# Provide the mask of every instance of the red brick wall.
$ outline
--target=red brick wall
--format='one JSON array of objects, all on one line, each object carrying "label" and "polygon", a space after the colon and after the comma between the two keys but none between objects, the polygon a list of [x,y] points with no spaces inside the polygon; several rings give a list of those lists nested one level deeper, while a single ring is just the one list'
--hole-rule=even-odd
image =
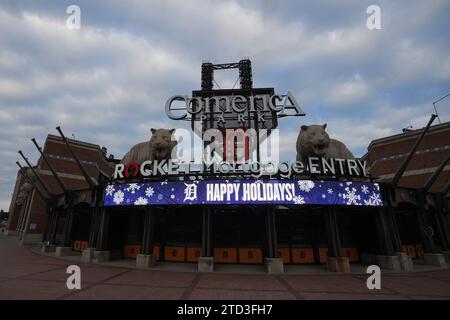
[{"label": "red brick wall", "polygon": [[[406,157],[406,155],[393,159],[381,160],[384,157],[396,156],[409,153],[414,144],[422,131],[417,131],[411,133],[403,134],[383,139],[373,141],[369,147],[367,159],[371,165],[371,174],[375,176],[380,176],[390,174],[394,174],[398,169]],[[450,123],[440,125],[431,127],[429,132],[424,137],[406,170],[406,172],[414,170],[432,169],[438,167],[450,151]],[[407,175],[401,178],[399,185],[409,187],[423,187],[428,179],[432,174],[432,172],[425,172],[419,174]],[[442,172],[430,191],[435,192],[442,191],[447,182],[450,180],[450,171],[447,170]],[[439,150],[432,150],[435,148],[439,148]],[[390,181],[392,177],[385,180]]]},{"label": "red brick wall", "polygon": [[[43,149],[44,154],[51,165],[59,175],[67,189],[76,190],[86,189],[90,186],[84,179],[83,175],[73,158],[67,146],[60,137],[49,135],[46,140]],[[113,165],[108,162],[104,157],[99,146],[73,140],[69,140],[74,151],[89,175],[97,181],[98,181],[100,174],[99,168],[107,175],[113,174]],[[36,224],[36,229],[28,232],[39,234],[44,232],[47,219],[47,207],[45,201],[36,193],[30,206],[29,213],[29,224]],[[41,178],[53,194],[62,194],[62,190],[42,157],[38,161],[37,166]],[[15,230],[20,212],[20,207],[15,206],[10,212],[11,225],[9,230]],[[16,195],[23,181],[19,178],[17,179],[13,197],[14,203]]]}]

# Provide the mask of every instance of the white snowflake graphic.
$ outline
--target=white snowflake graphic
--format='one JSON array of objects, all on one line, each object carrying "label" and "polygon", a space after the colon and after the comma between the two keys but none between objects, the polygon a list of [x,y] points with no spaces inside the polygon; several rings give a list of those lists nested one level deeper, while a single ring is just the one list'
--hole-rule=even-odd
[{"label": "white snowflake graphic", "polygon": [[323,193],[321,197],[324,199],[326,198],[326,195],[324,194]]},{"label": "white snowflake graphic", "polygon": [[138,190],[139,190],[141,186],[137,183],[133,183],[129,184],[126,190],[130,192],[132,193],[130,194],[135,194],[137,189]]},{"label": "white snowflake graphic", "polygon": [[154,189],[150,186],[146,189],[145,194],[148,198],[149,197],[153,196],[154,192]]},{"label": "white snowflake graphic", "polygon": [[364,200],[364,204],[370,206],[382,206],[383,202],[382,201],[379,193],[377,193],[373,192],[370,196],[368,200]]},{"label": "white snowflake graphic", "polygon": [[165,185],[169,183],[167,181],[163,181],[159,184],[161,185]]},{"label": "white snowflake graphic", "polygon": [[113,202],[117,205],[121,204],[123,202],[124,198],[124,193],[120,190],[118,190],[118,191],[114,193]]},{"label": "white snowflake graphic", "polygon": [[138,198],[134,203],[134,205],[146,205],[148,204],[148,200],[146,198],[142,197],[138,197]]},{"label": "white snowflake graphic", "polygon": [[374,185],[377,191],[380,191],[380,185],[377,183],[374,184]]},{"label": "white snowflake graphic", "polygon": [[300,189],[300,190],[308,193],[309,192],[315,187],[315,183],[313,181],[309,180],[300,180],[298,181],[298,185]]},{"label": "white snowflake graphic", "polygon": [[343,183],[339,183],[339,186],[342,187],[343,187]]},{"label": "white snowflake graphic", "polygon": [[361,190],[364,194],[368,194],[369,192],[368,187],[365,185],[364,184],[361,188]]},{"label": "white snowflake graphic", "polygon": [[332,194],[333,192],[334,191],[330,188],[327,189],[328,194]]},{"label": "white snowflake graphic", "polygon": [[111,196],[115,190],[114,185],[108,185],[105,190],[106,191],[106,195],[107,195]]},{"label": "white snowflake graphic", "polygon": [[348,186],[352,185],[352,182],[346,182],[347,187]]},{"label": "white snowflake graphic", "polygon": [[305,204],[305,201],[303,197],[299,195],[293,197],[293,202],[296,204]]},{"label": "white snowflake graphic", "polygon": [[172,199],[176,198],[174,197],[176,196],[172,194],[170,197]]},{"label": "white snowflake graphic", "polygon": [[349,187],[346,187],[345,190],[347,193],[343,195],[343,198],[347,200],[346,204],[349,205],[360,205],[362,204],[357,201],[361,200],[361,196],[356,194],[357,189],[353,187],[352,186],[351,191]]},{"label": "white snowflake graphic", "polygon": [[342,194],[340,193],[338,193],[338,197],[342,197]]}]

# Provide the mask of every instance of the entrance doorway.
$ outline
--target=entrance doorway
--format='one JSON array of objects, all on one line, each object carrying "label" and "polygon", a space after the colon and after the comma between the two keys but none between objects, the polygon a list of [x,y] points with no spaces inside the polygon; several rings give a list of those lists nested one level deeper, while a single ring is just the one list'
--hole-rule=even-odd
[{"label": "entrance doorway", "polygon": [[423,249],[421,235],[419,226],[418,221],[417,208],[413,204],[407,203],[401,203],[398,205],[398,209],[395,216],[401,241],[403,251],[413,258],[417,258],[423,256]]},{"label": "entrance doorway", "polygon": [[257,207],[240,205],[242,206],[229,206],[225,208],[217,208],[213,209],[212,226],[212,240],[214,249],[213,254],[215,263],[232,264],[238,263],[243,264],[263,264],[265,248],[265,227],[263,210]]},{"label": "entrance doorway", "polygon": [[314,264],[325,263],[327,258],[327,236],[324,215],[324,210],[322,207],[314,208],[309,207],[297,208],[291,208],[281,207],[275,213],[277,233],[278,255],[285,264]]},{"label": "entrance doorway", "polygon": [[81,203],[76,205],[74,209],[73,223],[71,233],[71,242],[73,251],[81,252],[88,247],[89,243],[89,237],[92,224],[92,209],[88,203]]},{"label": "entrance doorway", "polygon": [[201,254],[202,226],[202,208],[199,206],[184,206],[173,208],[166,207],[156,211],[155,224],[155,241],[153,249],[153,253],[158,260],[173,262],[197,262]]}]

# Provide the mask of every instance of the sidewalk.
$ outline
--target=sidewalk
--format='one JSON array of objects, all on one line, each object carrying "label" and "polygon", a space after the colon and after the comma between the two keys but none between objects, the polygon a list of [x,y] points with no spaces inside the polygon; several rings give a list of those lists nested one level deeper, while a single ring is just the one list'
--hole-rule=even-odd
[{"label": "sidewalk", "polygon": [[[30,247],[19,246],[15,237],[0,236],[0,299],[390,299],[443,299],[450,300],[450,270],[421,271],[412,273],[382,273],[381,290],[368,290],[366,286],[367,274],[353,274],[313,273],[297,275],[291,274],[278,275],[217,273],[211,274],[202,274],[194,272],[187,272],[152,270],[143,270],[132,268],[132,264],[114,266],[110,265],[84,264],[77,262],[78,257],[68,260],[45,256],[33,252]],[[80,266],[82,290],[68,290],[66,286],[67,275],[66,270],[67,266],[75,263]]]}]

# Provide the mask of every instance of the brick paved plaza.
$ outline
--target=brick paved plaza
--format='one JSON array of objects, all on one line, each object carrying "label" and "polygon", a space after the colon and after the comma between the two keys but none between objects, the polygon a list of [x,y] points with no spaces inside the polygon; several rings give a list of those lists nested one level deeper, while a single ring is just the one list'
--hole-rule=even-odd
[{"label": "brick paved plaza", "polygon": [[382,290],[369,291],[366,287],[366,274],[335,274],[269,275],[260,274],[254,275],[218,274],[201,274],[194,272],[183,272],[144,270],[106,265],[98,265],[77,263],[81,268],[82,290],[67,290],[66,285],[66,267],[74,262],[37,254],[28,247],[18,245],[15,237],[0,236],[0,299],[445,299],[450,300],[450,270],[423,271],[412,273],[382,273]]}]

